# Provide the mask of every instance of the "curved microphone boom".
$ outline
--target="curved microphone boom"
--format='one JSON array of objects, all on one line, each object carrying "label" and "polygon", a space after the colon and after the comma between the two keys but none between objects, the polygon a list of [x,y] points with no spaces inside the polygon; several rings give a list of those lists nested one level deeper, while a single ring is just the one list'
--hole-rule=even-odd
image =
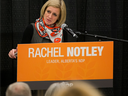
[{"label": "curved microphone boom", "polygon": [[63,30],[64,30],[74,37],[77,38],[79,37],[74,33],[76,32],[73,32],[73,30],[69,28],[67,24],[63,23],[65,24],[61,24],[63,25],[61,26]]}]

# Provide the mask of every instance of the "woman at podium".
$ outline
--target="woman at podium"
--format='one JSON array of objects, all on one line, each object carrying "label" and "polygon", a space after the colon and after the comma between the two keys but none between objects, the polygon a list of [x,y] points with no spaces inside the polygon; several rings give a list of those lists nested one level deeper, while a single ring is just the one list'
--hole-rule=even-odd
[{"label": "woman at podium", "polygon": [[[66,9],[65,2],[62,0],[48,0],[42,7],[40,13],[40,17],[37,19],[36,19],[35,23],[32,23],[28,25],[23,34],[22,42],[20,43],[59,43],[63,42],[64,38],[63,40],[63,31],[61,27],[61,25],[65,22],[66,18]],[[16,58],[17,53],[17,49],[19,48],[14,49],[10,50],[9,54],[8,52],[9,57],[13,59]]]}]

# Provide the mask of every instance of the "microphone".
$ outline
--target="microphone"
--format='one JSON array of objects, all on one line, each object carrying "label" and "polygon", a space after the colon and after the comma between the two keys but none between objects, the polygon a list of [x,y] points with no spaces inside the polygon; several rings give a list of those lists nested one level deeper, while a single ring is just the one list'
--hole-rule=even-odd
[{"label": "microphone", "polygon": [[17,52],[14,53],[15,57],[17,57]]},{"label": "microphone", "polygon": [[78,38],[78,36],[74,33],[72,29],[69,28],[67,24],[65,24],[65,23],[61,25],[62,29],[69,33],[71,35],[76,38]]}]

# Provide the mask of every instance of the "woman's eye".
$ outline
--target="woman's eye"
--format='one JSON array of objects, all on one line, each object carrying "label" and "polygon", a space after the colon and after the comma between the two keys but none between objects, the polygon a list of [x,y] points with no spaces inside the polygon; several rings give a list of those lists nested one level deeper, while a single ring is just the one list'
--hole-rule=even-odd
[{"label": "woman's eye", "polygon": [[57,16],[57,14],[53,13],[54,16]]},{"label": "woman's eye", "polygon": [[47,13],[50,13],[49,9],[48,11],[47,9]]}]

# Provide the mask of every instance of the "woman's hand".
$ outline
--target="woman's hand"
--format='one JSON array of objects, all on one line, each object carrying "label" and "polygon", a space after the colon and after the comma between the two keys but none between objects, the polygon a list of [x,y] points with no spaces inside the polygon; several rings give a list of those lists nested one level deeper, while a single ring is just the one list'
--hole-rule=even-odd
[{"label": "woman's hand", "polygon": [[17,49],[13,49],[9,51],[11,52],[8,53],[8,55],[11,59],[15,59],[16,57],[15,53],[16,54],[17,53]]}]

